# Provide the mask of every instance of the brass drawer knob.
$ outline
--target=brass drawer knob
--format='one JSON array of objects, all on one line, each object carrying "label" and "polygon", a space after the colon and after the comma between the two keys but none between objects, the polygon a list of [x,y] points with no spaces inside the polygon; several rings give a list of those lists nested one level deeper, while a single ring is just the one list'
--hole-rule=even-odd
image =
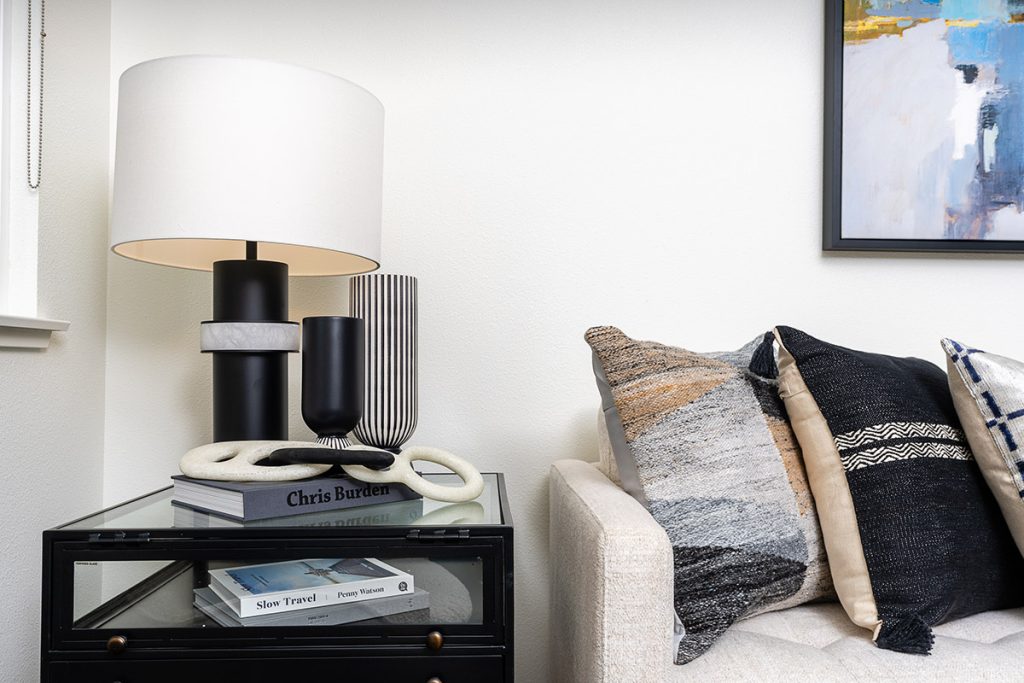
[{"label": "brass drawer knob", "polygon": [[119,654],[123,652],[127,649],[127,638],[120,635],[116,635],[109,638],[106,646],[108,651],[113,654]]},{"label": "brass drawer knob", "polygon": [[[432,631],[427,635],[426,644],[429,649],[437,651],[441,649],[443,645],[443,637],[441,633],[437,631]],[[440,683],[439,679],[436,683]]]}]

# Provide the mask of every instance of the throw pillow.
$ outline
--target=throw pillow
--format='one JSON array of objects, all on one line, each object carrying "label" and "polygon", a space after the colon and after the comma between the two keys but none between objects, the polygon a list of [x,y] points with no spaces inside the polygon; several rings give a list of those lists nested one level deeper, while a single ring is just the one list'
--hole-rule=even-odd
[{"label": "throw pillow", "polygon": [[667,533],[673,547],[675,570],[674,606],[685,630],[677,650],[676,663],[683,664],[704,653],[734,621],[767,611],[789,607],[831,594],[830,578],[814,508],[800,454],[772,380],[756,376],[747,368],[758,347],[771,354],[770,340],[759,339],[732,353],[701,354],[652,342],[635,341],[613,327],[590,328],[585,337],[592,348],[612,446],[624,489],[633,491]]},{"label": "throw pillow", "polygon": [[969,347],[949,339],[943,339],[942,345],[947,354],[949,381],[955,407],[984,478],[995,496],[1019,549],[1024,553],[1024,363]]},{"label": "throw pillow", "polygon": [[822,342],[796,329],[779,326],[779,388],[803,452],[812,491],[816,500],[836,591],[852,621],[871,630],[878,647],[904,652],[929,653],[933,640],[931,626],[982,611],[1020,605],[1024,600],[1024,565],[971,454],[956,415],[944,372],[927,361],[860,352]]}]

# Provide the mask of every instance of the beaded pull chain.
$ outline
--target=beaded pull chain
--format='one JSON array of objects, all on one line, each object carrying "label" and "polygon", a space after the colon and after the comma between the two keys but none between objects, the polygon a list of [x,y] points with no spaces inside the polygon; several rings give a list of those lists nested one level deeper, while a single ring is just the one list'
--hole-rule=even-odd
[{"label": "beaded pull chain", "polygon": [[43,121],[44,82],[45,30],[45,0],[40,0],[41,7],[40,20],[40,39],[39,46],[40,54],[39,77],[38,150],[37,155],[36,178],[34,183],[32,177],[32,65],[32,8],[33,0],[28,0],[27,59],[26,161],[27,181],[30,189],[35,190],[40,186],[42,175]]}]

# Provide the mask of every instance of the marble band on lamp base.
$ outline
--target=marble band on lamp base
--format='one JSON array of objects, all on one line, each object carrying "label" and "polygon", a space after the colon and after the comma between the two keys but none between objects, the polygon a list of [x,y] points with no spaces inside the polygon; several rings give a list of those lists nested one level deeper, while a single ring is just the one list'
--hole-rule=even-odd
[{"label": "marble band on lamp base", "polygon": [[229,352],[233,351],[244,352],[298,352],[300,348],[300,334],[298,322],[231,322],[203,321],[200,328],[200,347],[202,352]]}]

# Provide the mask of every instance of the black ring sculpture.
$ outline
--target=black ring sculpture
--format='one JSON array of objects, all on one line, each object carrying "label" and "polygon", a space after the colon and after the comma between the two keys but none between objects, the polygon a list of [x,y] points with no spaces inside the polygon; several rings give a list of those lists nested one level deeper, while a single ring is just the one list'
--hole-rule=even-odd
[{"label": "black ring sculpture", "polygon": [[319,448],[283,448],[275,451],[270,455],[269,460],[272,464],[319,464],[342,465],[361,465],[376,470],[382,470],[391,466],[394,462],[394,455],[388,452],[380,451],[351,450]]}]

